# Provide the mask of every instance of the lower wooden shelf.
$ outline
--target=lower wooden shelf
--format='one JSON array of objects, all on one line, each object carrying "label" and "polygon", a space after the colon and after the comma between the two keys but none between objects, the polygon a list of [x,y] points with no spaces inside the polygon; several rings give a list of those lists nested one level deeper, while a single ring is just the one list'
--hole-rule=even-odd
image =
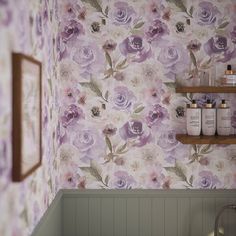
[{"label": "lower wooden shelf", "polygon": [[185,134],[176,134],[176,139],[180,142],[184,144],[236,144],[236,135],[224,136],[216,136],[218,135],[212,136],[206,136],[202,135],[198,136],[192,136]]}]

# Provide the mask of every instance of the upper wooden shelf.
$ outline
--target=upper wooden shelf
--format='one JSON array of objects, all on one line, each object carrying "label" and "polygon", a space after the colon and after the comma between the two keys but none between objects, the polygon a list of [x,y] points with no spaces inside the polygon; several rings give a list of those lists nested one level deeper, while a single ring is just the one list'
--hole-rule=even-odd
[{"label": "upper wooden shelf", "polygon": [[220,87],[216,86],[196,86],[192,87],[176,87],[176,93],[236,93],[236,86],[224,86]]},{"label": "upper wooden shelf", "polygon": [[184,144],[236,144],[236,135],[222,136],[216,136],[218,135],[212,136],[202,136],[204,135],[196,136],[190,136],[186,134],[176,134],[176,139],[180,142]]}]

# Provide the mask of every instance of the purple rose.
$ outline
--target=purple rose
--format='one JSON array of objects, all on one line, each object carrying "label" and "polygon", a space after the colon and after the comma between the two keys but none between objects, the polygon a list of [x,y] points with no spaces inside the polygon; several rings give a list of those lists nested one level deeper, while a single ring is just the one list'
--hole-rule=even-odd
[{"label": "purple rose", "polygon": [[136,120],[131,120],[123,125],[120,129],[119,131],[121,138],[127,141],[128,140],[133,140],[135,141],[134,146],[136,146],[140,147],[145,145],[149,142],[151,141],[151,134],[147,127],[140,121]]},{"label": "purple rose", "polygon": [[178,146],[179,142],[176,139],[176,131],[171,129],[167,129],[166,131],[166,129],[162,131],[161,134],[158,139],[157,144],[163,149],[168,152],[169,151],[173,150],[174,149]]},{"label": "purple rose", "polygon": [[169,119],[169,114],[166,108],[165,108],[158,104],[154,105],[153,106],[151,112],[150,110],[146,118],[146,121],[148,125],[148,127],[157,126],[161,124],[164,120]]},{"label": "purple rose", "polygon": [[149,24],[145,32],[146,37],[148,42],[156,41],[160,40],[163,36],[169,34],[169,30],[166,24],[158,19],[154,19],[156,20],[152,21],[150,25]]},{"label": "purple rose", "polygon": [[70,20],[62,23],[60,34],[61,34],[62,41],[65,43],[74,43],[78,38],[80,36],[85,34],[84,28],[83,28],[82,24],[75,20]]},{"label": "purple rose", "polygon": [[83,110],[74,104],[72,104],[68,106],[63,113],[60,119],[63,127],[67,128],[68,127],[74,126],[77,122],[78,120],[86,118],[84,116]]},{"label": "purple rose", "polygon": [[220,184],[220,182],[217,176],[212,174],[212,172],[208,171],[201,171],[199,174],[200,179],[198,179],[198,186],[203,189],[211,189],[216,188],[216,186]]},{"label": "purple rose", "polygon": [[139,36],[132,35],[125,39],[119,46],[121,53],[125,56],[132,56],[132,61],[135,62],[142,62],[151,57],[152,55],[151,48],[149,44],[143,39]]},{"label": "purple rose", "polygon": [[217,36],[210,38],[204,45],[204,49],[206,53],[210,56],[211,56],[215,54],[220,54],[222,57],[216,60],[219,62],[226,62],[236,57],[236,50],[234,46],[230,47],[229,43],[227,38],[223,36],[217,35]]},{"label": "purple rose", "polygon": [[199,2],[199,7],[197,11],[196,12],[195,16],[199,25],[211,25],[215,23],[217,18],[217,14],[218,16],[220,13],[217,7],[212,4],[211,2],[204,1],[200,3]]},{"label": "purple rose", "polygon": [[188,68],[189,64],[189,56],[186,49],[184,49],[182,45],[177,43],[173,44],[170,43],[161,48],[160,54],[159,55],[157,59],[162,63],[167,72],[166,74],[168,77],[173,79],[176,73],[177,74],[183,72]]},{"label": "purple rose", "polygon": [[121,110],[130,110],[131,106],[132,108],[133,103],[136,99],[132,91],[128,90],[127,88],[123,86],[119,86],[114,89],[113,100],[114,109]]},{"label": "purple rose", "polygon": [[109,15],[108,15],[111,20],[112,18],[113,23],[116,25],[127,25],[131,23],[133,16],[134,18],[135,13],[134,9],[125,2],[123,2],[119,1],[114,4],[114,10],[113,8],[110,12],[109,10]]},{"label": "purple rose", "polygon": [[234,44],[236,44],[236,27],[235,25],[233,29],[230,33],[231,39]]},{"label": "purple rose", "polygon": [[80,67],[81,75],[86,78],[88,78],[88,76],[92,74],[96,74],[104,71],[105,65],[104,53],[98,47],[96,42],[91,42],[87,40],[83,41],[78,41],[78,43],[72,57],[74,62],[78,64]]},{"label": "purple rose", "polygon": [[136,182],[133,177],[126,172],[124,171],[116,171],[114,174],[113,186],[111,187],[114,187],[116,189],[132,189],[133,186]]},{"label": "purple rose", "polygon": [[88,163],[92,160],[102,158],[104,158],[106,148],[104,139],[101,139],[101,134],[94,128],[93,127],[79,126],[76,130],[73,139],[73,144],[79,151],[81,155],[80,158],[83,162]]}]

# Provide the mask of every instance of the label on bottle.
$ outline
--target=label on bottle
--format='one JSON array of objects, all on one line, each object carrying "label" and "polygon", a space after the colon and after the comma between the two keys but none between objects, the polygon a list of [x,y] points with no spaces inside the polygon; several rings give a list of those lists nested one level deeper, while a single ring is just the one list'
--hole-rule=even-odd
[{"label": "label on bottle", "polygon": [[220,135],[230,135],[231,131],[231,116],[230,109],[228,108],[218,108],[217,111],[217,134]]},{"label": "label on bottle", "polygon": [[192,135],[196,136],[200,135],[201,129],[201,109],[199,108],[188,108],[186,112],[187,120],[187,133],[188,135]]},{"label": "label on bottle", "polygon": [[215,135],[216,129],[216,109],[212,108],[208,109],[203,109],[202,112],[202,131],[203,135]]}]

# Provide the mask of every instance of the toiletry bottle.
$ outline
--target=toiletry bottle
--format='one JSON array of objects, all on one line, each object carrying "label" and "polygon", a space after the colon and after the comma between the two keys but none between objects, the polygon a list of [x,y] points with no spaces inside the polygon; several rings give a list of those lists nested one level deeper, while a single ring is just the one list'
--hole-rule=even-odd
[{"label": "toiletry bottle", "polygon": [[187,134],[190,135],[196,136],[200,135],[201,129],[201,110],[197,105],[195,100],[193,100],[191,106],[190,104],[190,108],[188,105],[186,110],[187,122]]},{"label": "toiletry bottle", "polygon": [[223,99],[220,105],[217,109],[217,134],[220,135],[230,135],[231,131],[231,114],[230,109],[225,102]]},{"label": "toiletry bottle", "polygon": [[224,77],[222,81],[222,85],[231,86],[235,86],[236,84],[236,77],[233,70],[232,71],[232,67],[231,65],[227,65],[227,71],[226,69]]},{"label": "toiletry bottle", "polygon": [[210,135],[215,135],[216,129],[216,109],[212,107],[212,104],[210,100],[207,100],[207,102],[205,106],[202,110],[202,131],[203,135],[212,136]]}]

